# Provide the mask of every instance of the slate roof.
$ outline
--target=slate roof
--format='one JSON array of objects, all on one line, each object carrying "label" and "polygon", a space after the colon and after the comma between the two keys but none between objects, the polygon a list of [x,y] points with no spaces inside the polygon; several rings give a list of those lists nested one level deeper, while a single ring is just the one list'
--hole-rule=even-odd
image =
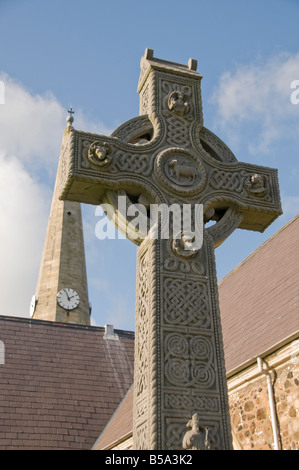
[{"label": "slate roof", "polygon": [[122,401],[100,436],[93,446],[93,450],[108,450],[114,447],[118,442],[122,442],[124,440],[132,434],[133,424],[133,384]]},{"label": "slate roof", "polygon": [[299,335],[299,214],[272,236],[224,278],[219,282],[219,299],[222,323],[226,366],[227,373],[230,375],[254,360],[258,356],[276,349],[278,343],[288,342]]},{"label": "slate roof", "polygon": [[3,316],[0,319],[0,339],[5,345],[5,364],[0,364],[0,450],[19,449],[33,450],[42,449],[90,449],[133,382],[134,333],[117,330],[118,340],[105,339],[104,328],[82,326]]}]

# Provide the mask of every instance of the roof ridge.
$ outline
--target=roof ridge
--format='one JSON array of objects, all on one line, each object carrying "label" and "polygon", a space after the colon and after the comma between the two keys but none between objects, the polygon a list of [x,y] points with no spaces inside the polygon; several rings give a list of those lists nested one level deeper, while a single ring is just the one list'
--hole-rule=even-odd
[{"label": "roof ridge", "polygon": [[[85,330],[98,331],[105,332],[105,327],[103,327],[92,325],[87,325],[71,323],[67,323],[54,321],[36,319],[25,317],[21,317],[4,315],[0,315],[0,321],[8,321],[25,323],[32,324],[42,325],[46,325],[54,327],[59,327]],[[113,330],[119,334],[129,334],[135,335],[134,331],[118,329]]]}]

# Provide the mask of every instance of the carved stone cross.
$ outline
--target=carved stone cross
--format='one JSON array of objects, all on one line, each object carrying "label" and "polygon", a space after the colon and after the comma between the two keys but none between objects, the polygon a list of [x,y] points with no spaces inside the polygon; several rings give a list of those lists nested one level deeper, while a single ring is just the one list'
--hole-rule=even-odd
[{"label": "carved stone cross", "polygon": [[220,244],[237,228],[262,231],[281,214],[280,200],[276,170],[238,162],[227,146],[203,125],[201,98],[201,75],[196,72],[197,62],[191,59],[187,66],[153,58],[153,50],[147,49],[141,61],[141,73],[138,86],[140,97],[140,115],[124,123],[109,137],[77,131],[70,125],[66,128],[61,155],[62,162],[61,198],[91,204],[108,203],[117,208],[117,197],[124,194],[128,204],[145,203],[147,208],[151,204],[188,204],[192,207],[202,203],[205,223],[214,221],[213,225],[207,224],[203,232],[203,243],[200,249],[188,250],[184,230],[181,238],[173,236],[169,238],[137,237],[134,228],[130,231],[131,218],[121,213],[113,222],[138,245],[137,262],[136,333],[135,345],[133,442],[135,449],[180,449],[191,417],[197,414],[202,427],[209,430],[209,449],[230,449],[232,445],[225,370],[214,255],[214,248]]}]

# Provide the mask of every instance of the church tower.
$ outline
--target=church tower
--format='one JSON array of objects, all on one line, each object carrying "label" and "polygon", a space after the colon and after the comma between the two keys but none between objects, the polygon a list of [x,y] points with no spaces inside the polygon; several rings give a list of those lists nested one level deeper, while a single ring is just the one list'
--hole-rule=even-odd
[{"label": "church tower", "polygon": [[[36,290],[31,302],[30,311],[31,317],[35,319],[90,325],[90,306],[88,298],[88,291],[82,221],[81,208],[80,203],[59,200],[59,174],[61,170],[61,160],[58,167],[49,220]],[[73,110],[69,109],[68,124],[65,129],[62,145],[62,154],[68,133],[70,132],[73,120]]]}]

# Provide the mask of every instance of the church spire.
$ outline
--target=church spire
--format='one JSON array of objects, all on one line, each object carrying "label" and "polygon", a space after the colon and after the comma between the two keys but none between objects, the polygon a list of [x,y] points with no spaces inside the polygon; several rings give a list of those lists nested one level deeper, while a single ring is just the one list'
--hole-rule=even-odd
[{"label": "church spire", "polygon": [[[62,169],[60,158],[54,190],[47,231],[35,295],[33,296],[30,311],[32,318],[36,319],[90,325],[90,306],[88,298],[86,267],[81,210],[81,204],[76,202],[59,200],[59,175]],[[61,152],[62,155],[67,144],[69,134],[72,130],[73,117],[74,111],[70,107],[63,139]]]}]

